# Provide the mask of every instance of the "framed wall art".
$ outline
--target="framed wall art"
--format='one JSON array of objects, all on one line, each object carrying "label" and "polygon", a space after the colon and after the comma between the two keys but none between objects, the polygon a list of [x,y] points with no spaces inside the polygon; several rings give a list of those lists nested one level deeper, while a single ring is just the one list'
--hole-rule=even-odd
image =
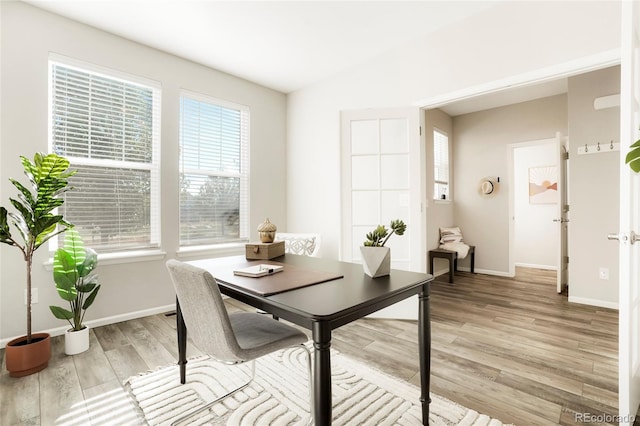
[{"label": "framed wall art", "polygon": [[544,166],[540,167],[529,167],[529,200],[530,204],[553,204],[558,203],[558,193],[557,189],[558,181],[558,175],[557,166]]}]

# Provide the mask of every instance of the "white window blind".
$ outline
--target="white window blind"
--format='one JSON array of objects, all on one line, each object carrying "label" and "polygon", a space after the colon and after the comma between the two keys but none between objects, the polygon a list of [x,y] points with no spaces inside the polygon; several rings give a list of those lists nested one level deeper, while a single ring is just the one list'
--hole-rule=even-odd
[{"label": "white window blind", "polygon": [[449,140],[446,134],[438,130],[434,130],[433,134],[434,148],[434,193],[433,195],[435,199],[449,199],[449,182],[450,178],[449,171]]},{"label": "white window blind", "polygon": [[205,245],[249,240],[249,108],[188,92],[183,92],[180,101],[180,246]]},{"label": "white window blind", "polygon": [[156,83],[143,84],[107,74],[93,66],[72,65],[52,60],[50,64],[50,93],[51,147],[54,152],[69,159],[72,168],[78,173],[69,180],[74,189],[65,194],[65,203],[60,209],[66,220],[74,224],[87,245],[100,253],[160,247],[159,135],[160,123],[160,88]]}]

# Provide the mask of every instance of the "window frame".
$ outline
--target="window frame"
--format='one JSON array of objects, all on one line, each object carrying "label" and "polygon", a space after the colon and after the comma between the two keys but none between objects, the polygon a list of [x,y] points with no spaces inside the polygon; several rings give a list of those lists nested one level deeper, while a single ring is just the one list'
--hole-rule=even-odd
[{"label": "window frame", "polygon": [[[54,67],[58,66],[135,86],[144,87],[152,92],[151,117],[151,162],[147,163],[107,159],[100,159],[80,157],[64,154],[71,164],[71,169],[78,166],[131,169],[150,172],[149,238],[148,243],[134,247],[112,247],[99,252],[99,259],[107,259],[118,263],[118,259],[131,259],[135,257],[156,257],[165,255],[161,250],[162,241],[161,226],[161,130],[162,88],[160,82],[78,60],[54,53],[50,53],[48,59],[48,152],[54,152],[55,142],[53,115],[54,111]],[[49,251],[57,249],[58,243],[57,239],[50,239]],[[85,243],[89,245],[85,238]]]},{"label": "window frame", "polygon": [[[179,129],[178,146],[179,152],[178,163],[178,180],[182,179],[183,174],[220,177],[239,177],[240,188],[239,193],[239,234],[238,239],[214,241],[205,241],[201,243],[185,244],[180,230],[178,237],[178,255],[184,256],[195,252],[234,253],[237,248],[244,245],[250,238],[249,224],[250,220],[250,144],[251,112],[249,106],[244,105],[186,89],[181,89],[179,95],[179,106],[178,125]],[[190,100],[220,107],[239,111],[241,116],[240,135],[239,172],[214,171],[201,168],[193,168],[183,169],[182,154],[183,110],[183,102],[185,98]],[[180,212],[178,212],[179,226],[181,225],[181,210],[182,206],[180,194],[178,194]]]},{"label": "window frame", "polygon": [[[445,131],[434,126],[432,131],[433,147],[432,153],[433,155],[433,160],[432,164],[433,168],[433,193],[432,198],[438,202],[449,202],[452,200],[451,193],[451,150],[449,134]],[[447,181],[437,179],[436,174],[436,170],[441,163],[437,163],[439,157],[436,155],[437,141],[436,134],[438,134],[446,138],[447,152],[447,160],[446,164],[447,172]],[[446,198],[442,198],[436,191],[437,185],[446,185]]]}]

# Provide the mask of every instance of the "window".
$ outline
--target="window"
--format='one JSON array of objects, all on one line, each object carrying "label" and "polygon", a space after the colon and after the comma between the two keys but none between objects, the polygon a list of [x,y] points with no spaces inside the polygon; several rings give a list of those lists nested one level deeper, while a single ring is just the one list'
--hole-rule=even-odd
[{"label": "window", "polygon": [[180,101],[180,246],[204,245],[244,241],[248,241],[249,145],[249,111],[247,107],[233,104],[193,93],[183,92]]},{"label": "window", "polygon": [[66,220],[74,224],[86,243],[100,253],[160,247],[159,167],[160,86],[150,82],[140,83],[137,79],[107,74],[95,66],[50,60],[50,110],[51,150],[67,158],[78,173],[69,180],[74,189],[64,194],[65,202],[60,209]]},{"label": "window", "polygon": [[434,128],[433,136],[434,144],[434,191],[433,195],[434,199],[439,199],[444,200],[450,198],[449,193],[449,138],[446,134]]}]

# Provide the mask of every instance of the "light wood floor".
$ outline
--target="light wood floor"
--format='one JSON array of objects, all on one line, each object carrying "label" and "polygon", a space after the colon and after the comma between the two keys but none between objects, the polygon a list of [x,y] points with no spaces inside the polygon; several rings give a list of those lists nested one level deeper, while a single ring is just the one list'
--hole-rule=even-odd
[{"label": "light wood floor", "polygon": [[[617,311],[568,303],[566,296],[556,294],[553,276],[545,270],[519,269],[517,279],[458,273],[453,285],[439,279],[432,283],[432,360],[431,391],[478,411],[516,425],[584,424],[585,415],[617,415]],[[121,384],[127,377],[161,366],[176,362],[175,317],[158,315],[97,328],[91,331],[91,347],[88,352],[71,357],[64,355],[62,337],[52,338],[52,360],[45,371],[20,379],[10,378],[4,366],[4,350],[0,351],[2,370],[0,374],[0,425],[36,425],[135,424],[140,422]],[[417,325],[411,321],[364,319],[334,331],[333,347],[388,373],[418,384]],[[190,343],[188,356],[200,355],[199,351]],[[232,302],[229,309],[247,309],[239,303]]]}]

